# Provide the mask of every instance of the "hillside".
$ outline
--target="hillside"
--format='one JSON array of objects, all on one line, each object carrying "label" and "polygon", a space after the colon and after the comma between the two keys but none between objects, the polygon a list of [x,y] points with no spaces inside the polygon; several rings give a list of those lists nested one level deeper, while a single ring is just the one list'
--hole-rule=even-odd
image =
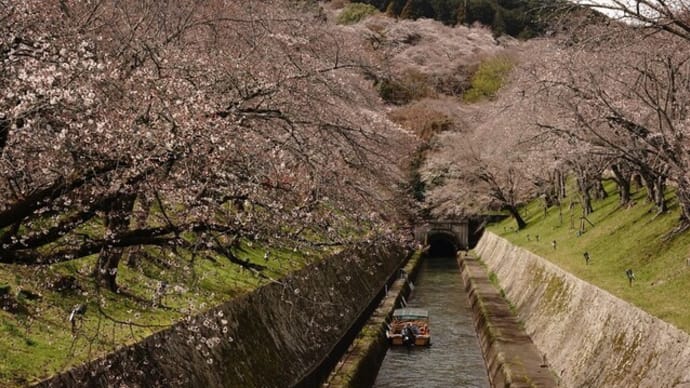
[{"label": "hillside", "polygon": [[[690,38],[679,14],[667,14],[668,20],[675,20],[679,28],[650,37],[633,25],[574,18],[565,30],[550,37],[515,44],[508,56],[513,65],[497,95],[470,106],[474,113],[464,133],[449,131],[435,137],[421,171],[428,211],[439,216],[470,214],[477,211],[504,212],[510,218],[489,229],[549,259],[571,273],[630,302],[686,331],[690,330],[690,315],[687,309],[690,282],[687,186],[690,156],[686,138],[690,132],[688,88],[690,73],[683,54],[690,46]],[[630,287],[624,271],[631,268],[636,278]],[[590,265],[585,265],[584,252],[591,257]]]},{"label": "hillside", "polygon": [[[555,207],[544,211],[542,200],[533,200],[521,208],[528,226],[517,232],[514,220],[508,219],[490,226],[489,230],[534,253],[551,261],[572,274],[625,300],[689,333],[690,329],[690,312],[687,307],[687,299],[690,294],[690,261],[689,257],[690,233],[686,233],[670,236],[678,220],[679,211],[674,192],[668,194],[669,213],[653,217],[654,205],[646,202],[643,188],[636,188],[633,194],[634,206],[620,208],[613,184],[609,183],[604,186],[610,195],[605,199],[593,201],[594,211],[585,220],[584,233],[579,233],[582,209],[580,205],[569,206],[570,199],[565,200],[560,208]],[[630,284],[624,272],[632,268],[636,279]],[[588,264],[584,256],[585,251],[590,258]]]},{"label": "hillside", "polygon": [[[389,75],[405,89],[417,92],[406,99],[391,99],[389,116],[419,133],[426,141],[419,166],[418,198],[422,200],[423,213],[441,217],[503,211],[511,218],[489,229],[551,260],[568,271],[628,301],[686,331],[690,330],[690,317],[685,306],[689,287],[687,198],[689,155],[686,137],[690,133],[688,99],[690,74],[681,51],[687,52],[690,42],[682,20],[682,9],[664,14],[672,22],[668,32],[649,36],[641,29],[584,13],[576,13],[551,36],[528,41],[494,40],[487,29],[443,26],[428,19],[391,21],[378,15],[369,16],[352,28],[368,28],[387,52]],[[468,100],[472,90],[491,84],[494,90]],[[630,287],[624,271],[632,268],[636,278]],[[462,85],[452,91],[437,86],[440,78],[443,85]],[[584,252],[592,259],[585,265]],[[635,15],[636,9],[629,8],[628,15]]]}]

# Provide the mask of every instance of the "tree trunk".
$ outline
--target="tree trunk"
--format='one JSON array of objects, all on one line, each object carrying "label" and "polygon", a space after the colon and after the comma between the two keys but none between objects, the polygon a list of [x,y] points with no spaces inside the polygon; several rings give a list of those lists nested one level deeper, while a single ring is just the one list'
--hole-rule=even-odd
[{"label": "tree trunk", "polygon": [[[116,280],[119,265],[124,249],[120,247],[104,247],[99,256],[95,273],[97,284],[113,292],[117,292],[118,288]],[[106,226],[106,236],[116,236],[128,230],[136,195],[130,194],[126,194],[116,197],[111,206],[105,220]]]},{"label": "tree trunk", "polygon": [[3,117],[4,118],[0,118],[0,153],[1,155],[7,143],[10,131],[10,120]]},{"label": "tree trunk", "polygon": [[578,173],[577,181],[578,187],[580,194],[581,199],[581,203],[585,216],[593,212],[592,201],[590,191],[593,187],[592,183],[589,179],[585,173]]},{"label": "tree trunk", "polygon": [[582,205],[585,216],[589,215],[593,212],[592,199],[590,194],[588,190],[582,194]]},{"label": "tree trunk", "polygon": [[519,213],[518,209],[513,205],[507,205],[506,207],[508,211],[515,220],[516,221],[518,230],[524,229],[527,225]]},{"label": "tree trunk", "polygon": [[690,223],[690,180],[686,177],[682,177],[678,183],[677,198],[679,203],[680,211],[680,219],[681,227],[686,226]]},{"label": "tree trunk", "polygon": [[594,183],[595,195],[596,198],[601,200],[602,199],[608,198],[608,194],[605,189],[601,180],[597,179]]},{"label": "tree trunk", "polygon": [[[137,201],[141,209],[134,210],[133,206],[134,227],[138,229],[143,229],[146,227],[149,214],[151,207],[151,202],[143,195],[139,195]],[[126,253],[126,264],[131,268],[137,267],[139,263],[139,259],[142,251],[141,246],[133,246]]]},{"label": "tree trunk", "polygon": [[616,183],[618,188],[619,200],[619,204],[622,206],[627,205],[631,200],[631,180],[629,176],[623,172],[617,164],[613,164],[611,167],[612,171],[614,174]]},{"label": "tree trunk", "polygon": [[565,177],[563,173],[559,170],[555,170],[554,183],[557,198],[558,198],[559,202],[564,198],[566,198],[566,192]]},{"label": "tree trunk", "polygon": [[577,178],[578,186],[580,193],[581,199],[581,203],[585,216],[593,212],[592,201],[590,192],[590,188],[589,182],[587,182],[585,177],[581,176]]},{"label": "tree trunk", "polygon": [[643,183],[645,187],[646,191],[646,195],[647,201],[651,203],[655,203],[655,178],[653,175],[646,173],[641,173]]},{"label": "tree trunk", "polygon": [[558,204],[559,204],[561,199],[560,194],[560,190],[559,183],[555,175],[552,180],[547,180],[545,184],[547,185],[544,195],[545,205],[549,208]]},{"label": "tree trunk", "polygon": [[633,185],[636,191],[637,190],[641,189],[643,186],[642,177],[640,174],[636,173],[634,174],[633,174],[630,180],[630,181]]},{"label": "tree trunk", "polygon": [[665,213],[668,209],[667,203],[665,197],[665,177],[659,175],[654,181],[653,191],[654,193],[654,202],[657,209],[658,213]]}]

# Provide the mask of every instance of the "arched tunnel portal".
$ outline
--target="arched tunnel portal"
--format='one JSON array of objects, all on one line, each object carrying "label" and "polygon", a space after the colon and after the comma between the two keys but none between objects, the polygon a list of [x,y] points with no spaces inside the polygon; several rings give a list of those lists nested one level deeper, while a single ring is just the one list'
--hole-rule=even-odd
[{"label": "arched tunnel portal", "polygon": [[415,228],[415,236],[418,241],[428,248],[427,254],[432,257],[440,257],[455,256],[459,250],[468,250],[474,248],[483,233],[486,222],[486,217],[477,217],[475,218],[443,220],[428,220]]},{"label": "arched tunnel portal", "polygon": [[427,243],[429,247],[427,254],[430,257],[454,257],[459,249],[463,248],[458,242],[456,236],[450,233],[440,232],[434,233],[432,232],[427,235]]}]

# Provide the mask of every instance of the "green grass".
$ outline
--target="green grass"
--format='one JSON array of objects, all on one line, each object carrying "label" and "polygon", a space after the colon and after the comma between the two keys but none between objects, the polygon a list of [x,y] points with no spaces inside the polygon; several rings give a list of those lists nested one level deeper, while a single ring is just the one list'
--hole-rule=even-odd
[{"label": "green grass", "polygon": [[503,86],[505,79],[512,68],[513,64],[511,60],[504,56],[498,56],[486,60],[480,64],[477,70],[471,78],[471,87],[462,95],[465,102],[473,103],[488,98],[494,98],[499,89]]},{"label": "green grass", "polygon": [[341,11],[337,18],[337,24],[352,24],[356,23],[360,21],[368,16],[378,13],[378,9],[371,5],[362,3],[350,3],[345,6]]},{"label": "green grass", "polygon": [[[119,266],[118,283],[125,287],[125,292],[118,294],[96,288],[91,275],[96,260],[95,256],[54,265],[39,267],[24,267],[0,265],[0,285],[10,285],[10,295],[15,296],[20,288],[41,293],[39,300],[20,300],[28,313],[14,313],[0,310],[0,387],[24,386],[70,367],[114,350],[122,345],[136,342],[188,315],[195,315],[293,271],[323,256],[325,252],[295,252],[289,249],[271,248],[268,260],[263,259],[266,247],[244,242],[235,253],[239,257],[267,267],[260,276],[220,257],[211,260],[182,255],[176,258],[162,257],[152,248],[147,251],[149,255],[158,257],[161,263],[156,264],[149,260],[141,260],[137,267],[131,268],[123,263]],[[74,275],[83,290],[56,292],[47,286],[62,275]],[[88,307],[83,321],[73,337],[68,319],[71,309],[78,303],[86,303]],[[160,280],[168,282],[168,289],[159,306],[152,306],[155,290]],[[99,304],[104,314],[99,314]]]},{"label": "green grass", "polygon": [[[674,193],[667,194],[671,210],[667,214],[656,215],[653,205],[646,202],[644,190],[640,189],[633,196],[634,206],[620,209],[614,183],[609,183],[605,187],[611,195],[606,199],[594,202],[594,212],[587,217],[595,226],[586,224],[585,232],[579,236],[577,232],[580,222],[581,208],[576,204],[571,212],[568,207],[570,198],[566,198],[562,206],[562,221],[557,207],[549,209],[545,217],[541,199],[532,201],[520,210],[528,225],[526,229],[515,233],[515,222],[510,218],[487,228],[491,231],[551,261],[570,273],[615,295],[668,322],[690,334],[690,310],[687,305],[690,294],[690,267],[687,262],[690,244],[690,233],[686,232],[669,239],[664,237],[678,225],[678,207]],[[628,268],[633,269],[636,279],[630,287],[624,271]],[[585,264],[583,253],[588,252],[591,258],[589,266]],[[551,244],[554,239],[557,244],[555,250]],[[571,228],[571,213],[574,224]]]},{"label": "green grass", "polygon": [[[96,288],[93,272],[97,259],[96,255],[51,265],[37,266],[0,265],[0,299],[6,294],[20,302],[17,311],[0,310],[0,383],[0,387],[26,386],[76,365],[103,355],[125,345],[137,342],[155,332],[166,328],[185,317],[196,315],[279,278],[340,250],[341,246],[285,248],[294,244],[285,240],[273,240],[267,246],[242,239],[239,245],[231,249],[236,257],[266,267],[260,273],[245,269],[219,255],[209,257],[194,256],[188,251],[179,248],[174,254],[156,247],[145,247],[133,254],[135,265],[129,266],[124,256],[118,268],[117,281],[121,288],[120,294]],[[337,230],[341,238],[360,238],[371,231],[372,224],[353,222],[349,215],[326,205],[320,210],[336,215]],[[96,217],[77,229],[80,234],[97,238],[106,231],[102,218]],[[87,304],[87,312],[74,335],[68,319],[71,311],[76,304]],[[65,276],[74,276],[82,289],[58,292],[50,284]],[[147,221],[148,226],[162,226],[168,222],[162,215],[159,203],[152,203]],[[327,240],[319,231],[306,228],[300,236],[314,244]],[[167,283],[166,293],[157,305],[155,294],[161,280]],[[16,296],[21,289],[42,295],[37,301]],[[167,215],[174,218],[182,208],[176,204],[166,204]],[[62,241],[58,241],[43,248],[45,255],[61,247]],[[193,244],[198,240],[194,233],[186,232],[181,237]],[[229,222],[226,214],[218,214],[219,223]],[[259,215],[269,210],[256,206],[252,210]],[[225,210],[230,213],[237,211],[229,202]]]}]

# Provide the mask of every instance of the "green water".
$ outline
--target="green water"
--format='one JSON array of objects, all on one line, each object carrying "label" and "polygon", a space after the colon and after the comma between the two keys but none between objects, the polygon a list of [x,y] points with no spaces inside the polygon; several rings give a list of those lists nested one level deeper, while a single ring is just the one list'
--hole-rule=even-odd
[{"label": "green water", "polygon": [[482,357],[458,266],[455,258],[427,258],[424,263],[416,282],[413,296],[409,301],[409,306],[429,309],[431,322],[432,346],[408,349],[404,347],[389,348],[374,385],[378,388],[391,387],[399,388],[404,387],[489,387],[485,365]]}]

